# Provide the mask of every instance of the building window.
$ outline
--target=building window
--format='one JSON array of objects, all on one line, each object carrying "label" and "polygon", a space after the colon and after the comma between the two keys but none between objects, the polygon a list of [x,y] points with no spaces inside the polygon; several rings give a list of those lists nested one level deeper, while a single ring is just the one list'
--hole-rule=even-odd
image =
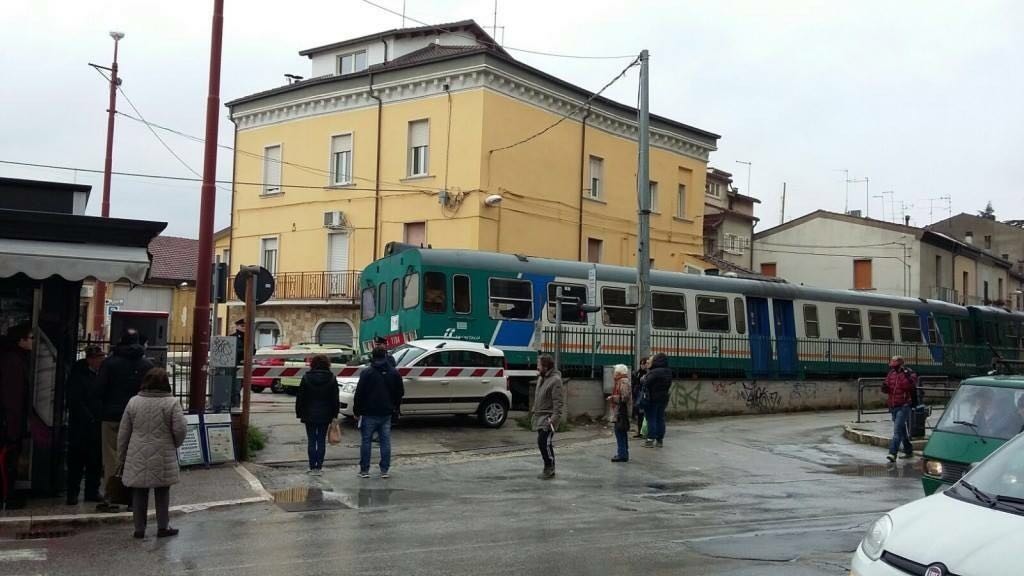
[{"label": "building window", "polygon": [[687,331],[686,301],[685,294],[657,292],[652,292],[652,324],[654,328],[668,330]]},{"label": "building window", "polygon": [[417,120],[409,123],[408,135],[409,147],[408,173],[409,177],[422,176],[428,175],[429,158],[429,120]]},{"label": "building window", "polygon": [[361,71],[367,69],[367,52],[364,50],[338,56],[338,74],[343,75]]},{"label": "building window", "polygon": [[745,334],[746,330],[746,325],[745,304],[742,298],[738,297],[734,299],[734,309],[736,328],[737,334]]},{"label": "building window", "polygon": [[985,235],[984,238],[984,245],[985,249],[990,250],[992,246],[992,236],[990,235]]},{"label": "building window", "polygon": [[805,337],[815,339],[820,338],[820,332],[817,307],[814,305],[804,305],[803,310],[804,315],[805,333]]},{"label": "building window", "polygon": [[[587,303],[587,286],[550,283],[547,288],[548,294],[548,300],[547,311],[548,321],[552,323],[556,322],[556,310],[557,290],[561,286],[563,299],[562,310],[562,323],[586,323],[586,318],[580,306]],[[566,302],[565,298],[576,299],[576,302]]]},{"label": "building window", "polygon": [[332,137],[331,146],[331,166],[330,168],[332,185],[347,185],[352,183],[352,134],[347,134]]},{"label": "building window", "polygon": [[610,326],[621,326],[634,327],[636,324],[637,313],[635,307],[626,305],[626,289],[605,287],[602,291],[602,304],[603,324]]},{"label": "building window", "polygon": [[602,187],[603,173],[603,160],[595,156],[589,156],[589,168],[590,186],[587,192],[587,196],[592,199],[601,199],[603,191]]},{"label": "building window", "polygon": [[[419,272],[412,272],[404,276],[403,283],[403,308],[408,309],[415,308],[419,303]],[[395,307],[393,303],[393,308]]]},{"label": "building window", "polygon": [[403,238],[405,243],[417,246],[426,246],[425,229],[425,222],[410,222],[404,224],[403,231]]},{"label": "building window", "polygon": [[777,263],[772,262],[770,263],[760,263],[760,273],[765,276],[772,277],[777,277]]},{"label": "building window", "polygon": [[365,321],[374,318],[376,315],[376,288],[372,286],[366,288],[362,291],[361,306],[361,319]]},{"label": "building window", "polygon": [[969,290],[969,272],[963,270],[962,277],[962,293],[963,303],[965,306],[968,302]]},{"label": "building window", "polygon": [[714,297],[698,296],[696,300],[697,302],[697,314],[698,328],[701,331],[720,332],[729,332],[729,320],[728,299],[721,297]]},{"label": "building window", "polygon": [[533,321],[533,285],[529,280],[490,278],[489,283],[489,313],[491,318],[502,320],[520,320]]},{"label": "building window", "polygon": [[1003,280],[1004,279],[1000,278],[996,280],[998,281],[997,288],[997,300],[1001,302],[1004,300],[1003,295]]},{"label": "building window", "polygon": [[466,275],[458,274],[453,276],[453,305],[455,314],[470,314],[472,309],[471,300],[471,284],[470,277]]},{"label": "building window", "polygon": [[603,246],[603,239],[588,238],[587,243],[587,261],[591,263],[600,263],[601,261]]},{"label": "building window", "polygon": [[989,283],[987,280],[983,282],[983,303],[987,305],[990,301],[989,296]]},{"label": "building window", "polygon": [[262,194],[267,195],[278,194],[282,192],[281,184],[282,182],[282,147],[278,145],[264,147],[263,170],[263,185]]},{"label": "building window", "polygon": [[677,204],[676,217],[684,219],[686,218],[686,186],[680,183],[677,190]]},{"label": "building window", "polygon": [[892,316],[890,312],[884,311],[876,311],[868,310],[869,330],[870,337],[872,341],[879,341],[892,342],[894,339],[893,333]]},{"label": "building window", "polygon": [[706,184],[706,194],[713,197],[717,198],[721,197],[721,184],[717,182],[707,181]]},{"label": "building window", "polygon": [[273,274],[277,273],[279,242],[278,238],[263,238],[261,241],[261,265]]},{"label": "building window", "polygon": [[854,286],[854,290],[868,290],[872,289],[872,261],[869,259],[853,260]]},{"label": "building window", "polygon": [[423,308],[425,312],[432,313],[446,313],[446,278],[444,274],[440,272],[426,272],[424,275],[424,299]]},{"label": "building window", "polygon": [[655,181],[651,181],[649,184],[649,189],[651,208],[652,212],[656,213],[660,212],[659,206],[658,183]]},{"label": "building window", "polygon": [[900,338],[903,343],[912,344],[919,344],[923,342],[919,319],[915,314],[898,314],[900,333]]},{"label": "building window", "polygon": [[840,308],[836,308],[835,313],[837,328],[837,334],[838,338],[843,339],[860,340],[862,337],[862,328],[860,316],[860,311],[856,309]]}]

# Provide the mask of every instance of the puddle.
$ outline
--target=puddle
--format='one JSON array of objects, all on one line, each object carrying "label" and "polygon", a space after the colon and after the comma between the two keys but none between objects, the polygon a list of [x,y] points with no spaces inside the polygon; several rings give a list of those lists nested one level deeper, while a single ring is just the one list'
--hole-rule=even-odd
[{"label": "puddle", "polygon": [[685,492],[703,489],[710,485],[706,483],[696,482],[654,482],[647,484],[647,487],[656,490],[666,492]]},{"label": "puddle", "polygon": [[915,478],[921,478],[920,464],[918,462],[910,463],[901,462],[896,464],[874,464],[844,465],[830,466],[830,472],[846,476],[865,477]]},{"label": "puddle", "polygon": [[364,488],[348,491],[333,491],[315,487],[296,487],[271,493],[276,504],[282,509],[288,512],[300,512],[324,510],[381,508],[396,505],[421,502],[430,498],[427,494],[392,488]]},{"label": "puddle", "polygon": [[692,504],[711,503],[722,502],[721,500],[717,500],[686,494],[676,494],[648,495],[642,497],[644,498],[670,504]]}]

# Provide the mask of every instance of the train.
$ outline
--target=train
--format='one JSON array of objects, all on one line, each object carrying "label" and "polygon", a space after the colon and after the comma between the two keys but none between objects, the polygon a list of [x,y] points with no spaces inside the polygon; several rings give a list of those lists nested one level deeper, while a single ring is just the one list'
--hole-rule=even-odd
[{"label": "train", "polygon": [[[993,359],[1019,360],[1024,354],[1024,314],[993,306],[962,306],[942,301],[877,294],[865,291],[823,289],[796,285],[784,281],[652,270],[650,274],[652,314],[651,351],[667,353],[672,370],[680,377],[795,378],[847,378],[885,375],[890,357],[900,354],[918,373],[961,378],[990,371]],[[603,365],[634,362],[637,270],[625,267],[483,251],[444,249],[389,243],[383,256],[363,269],[359,285],[361,306],[360,345],[368,351],[374,337],[384,336],[392,346],[417,338],[448,338],[480,342],[504,350],[510,378],[534,378],[537,353],[553,351],[557,343],[563,372],[596,375]],[[562,330],[556,334],[555,296],[562,289]],[[584,303],[600,306],[600,312],[584,313]]]}]

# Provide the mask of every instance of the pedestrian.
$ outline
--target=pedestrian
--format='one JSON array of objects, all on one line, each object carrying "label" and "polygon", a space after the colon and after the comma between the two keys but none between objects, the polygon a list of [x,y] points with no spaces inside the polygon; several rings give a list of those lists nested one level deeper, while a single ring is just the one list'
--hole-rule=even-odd
[{"label": "pedestrian", "polygon": [[361,435],[359,474],[360,478],[369,478],[373,434],[378,433],[380,446],[380,465],[381,478],[386,479],[390,477],[391,437],[392,416],[399,410],[404,393],[404,387],[402,378],[397,371],[388,361],[386,350],[376,347],[372,350],[371,363],[361,371],[354,398],[353,413],[359,420]]},{"label": "pedestrian", "polygon": [[610,460],[614,462],[629,462],[629,451],[628,447],[630,424],[629,420],[631,397],[631,375],[627,366],[620,364],[614,367],[613,372],[614,383],[612,393],[607,399],[612,404],[612,415],[614,431],[617,444],[617,454]]},{"label": "pedestrian", "polygon": [[380,336],[375,336],[373,342],[374,349],[380,349],[384,351],[386,355],[388,363],[392,368],[396,368],[396,361],[393,356],[388,350],[387,346],[387,342],[385,338]]},{"label": "pedestrian", "polygon": [[25,503],[15,492],[22,441],[26,434],[27,424],[27,403],[31,377],[30,366],[34,337],[33,329],[31,323],[22,323],[10,327],[6,333],[6,341],[0,345],[0,497],[3,501],[3,509],[19,509],[24,507]]},{"label": "pedestrian", "polygon": [[307,437],[309,469],[309,473],[316,476],[321,475],[325,456],[328,428],[332,421],[338,417],[340,408],[337,379],[331,370],[330,359],[325,355],[316,355],[311,359],[309,371],[304,375],[298,388],[295,404],[296,417],[305,425]]},{"label": "pedestrian", "polygon": [[633,401],[633,416],[637,425],[637,432],[633,438],[644,438],[642,430],[644,415],[644,409],[646,402],[645,394],[643,394],[643,379],[646,375],[648,371],[648,358],[642,358],[639,363],[639,367],[633,374],[631,378],[631,397]]},{"label": "pedestrian", "polygon": [[[119,426],[129,401],[139,392],[143,378],[154,366],[145,356],[145,338],[134,329],[128,329],[122,335],[112,353],[101,365],[96,382],[96,389],[101,401],[101,434],[103,450],[102,457],[106,491],[108,493],[111,480],[119,464],[118,457],[118,448]],[[109,494],[105,494],[105,500],[97,508],[102,511],[119,511],[118,505],[109,502]]]},{"label": "pedestrian", "polygon": [[102,501],[99,491],[102,472],[101,399],[97,393],[96,384],[97,374],[106,355],[99,346],[86,346],[84,353],[84,357],[73,364],[67,380],[66,390],[68,411],[68,433],[69,437],[66,504],[71,506],[77,505],[83,477],[85,481],[84,501],[97,503]]},{"label": "pedestrian", "polygon": [[128,402],[118,431],[118,460],[124,485],[133,489],[134,538],[141,539],[145,537],[148,510],[149,490],[153,489],[159,538],[176,536],[180,531],[169,527],[169,489],[179,481],[177,449],[184,442],[187,426],[180,403],[173,396],[167,373],[163,368],[153,368],[145,374],[139,393]]},{"label": "pedestrian", "polygon": [[672,372],[668,365],[668,358],[663,352],[654,355],[649,364],[650,368],[646,376],[643,380],[647,390],[647,405],[645,412],[648,429],[645,447],[662,447],[666,430],[665,415],[672,383]]},{"label": "pedestrian", "polygon": [[538,357],[538,368],[539,376],[535,395],[533,412],[532,427],[538,434],[537,441],[544,465],[543,471],[538,477],[545,480],[555,477],[555,458],[553,448],[553,438],[563,419],[564,399],[563,385],[560,373],[555,367],[553,358],[549,355],[543,354]]},{"label": "pedestrian", "polygon": [[882,386],[882,391],[887,394],[887,402],[894,424],[892,437],[887,458],[889,462],[896,462],[898,451],[902,444],[905,458],[913,458],[913,447],[910,436],[910,422],[912,407],[917,404],[917,375],[910,369],[905,366],[904,358],[895,355],[891,360],[889,366],[889,371]]}]

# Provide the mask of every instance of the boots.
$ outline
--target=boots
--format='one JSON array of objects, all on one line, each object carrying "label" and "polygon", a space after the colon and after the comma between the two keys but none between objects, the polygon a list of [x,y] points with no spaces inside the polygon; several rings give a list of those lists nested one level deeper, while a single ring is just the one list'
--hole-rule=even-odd
[{"label": "boots", "polygon": [[555,477],[555,469],[553,465],[549,467],[545,467],[542,473],[538,477],[539,479],[546,480],[551,479]]}]

